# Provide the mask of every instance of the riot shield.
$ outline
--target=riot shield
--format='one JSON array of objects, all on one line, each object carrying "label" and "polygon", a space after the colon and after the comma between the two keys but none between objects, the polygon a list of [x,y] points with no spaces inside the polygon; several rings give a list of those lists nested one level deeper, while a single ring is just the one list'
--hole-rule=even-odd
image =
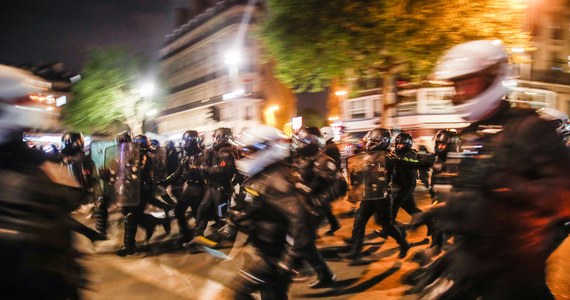
[{"label": "riot shield", "polygon": [[169,174],[167,174],[167,166],[166,168],[167,160],[167,149],[162,147],[158,147],[152,152],[153,160],[153,175],[152,177],[153,185],[156,189],[159,180],[165,179]]},{"label": "riot shield", "polygon": [[157,181],[163,179],[168,176],[166,168],[167,158],[167,150],[166,148],[158,147],[160,148],[156,148],[153,152],[153,160],[154,164],[153,171],[153,177],[154,177],[153,181]]},{"label": "riot shield", "polygon": [[95,165],[95,169],[100,169],[104,167],[105,163],[105,149],[116,144],[114,141],[92,141],[90,144],[90,155],[91,159]]},{"label": "riot shield", "polygon": [[349,201],[356,202],[366,200],[377,200],[386,199],[389,195],[389,184],[387,176],[385,153],[381,152],[377,152],[375,153],[362,153],[357,155],[351,156],[347,158],[347,169],[349,188]]},{"label": "riot shield", "polygon": [[105,151],[105,169],[108,173],[107,178],[108,184],[111,189],[110,197],[120,206],[135,206],[139,204],[140,200],[140,147],[138,143],[124,143],[108,147]]}]

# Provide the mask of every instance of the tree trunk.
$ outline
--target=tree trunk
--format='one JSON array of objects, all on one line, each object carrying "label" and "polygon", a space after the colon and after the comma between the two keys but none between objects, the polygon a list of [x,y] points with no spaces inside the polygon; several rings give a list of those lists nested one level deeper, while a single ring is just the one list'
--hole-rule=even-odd
[{"label": "tree trunk", "polygon": [[381,99],[382,110],[380,119],[381,123],[380,123],[382,127],[387,128],[393,126],[392,122],[388,122],[389,117],[392,110],[395,106],[394,84],[395,68],[391,68],[382,73],[383,81],[383,85]]}]

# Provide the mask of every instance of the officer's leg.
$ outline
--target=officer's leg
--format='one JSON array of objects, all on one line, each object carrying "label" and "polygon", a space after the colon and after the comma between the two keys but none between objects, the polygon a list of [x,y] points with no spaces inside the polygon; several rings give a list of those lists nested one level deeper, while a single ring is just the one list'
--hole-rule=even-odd
[{"label": "officer's leg", "polygon": [[99,241],[107,239],[106,238],[106,236],[92,229],[81,223],[72,217],[70,216],[71,225],[73,230],[78,233],[86,237],[91,240],[91,242]]},{"label": "officer's leg", "polygon": [[108,224],[108,210],[110,202],[110,197],[106,196],[108,195],[104,195],[99,198],[99,205],[97,206],[97,210],[96,227],[97,231],[106,236]]},{"label": "officer's leg", "polygon": [[338,220],[334,214],[333,214],[331,205],[330,203],[326,203],[321,207],[322,211],[322,212],[327,219],[330,225],[330,229],[325,233],[328,235],[334,235],[334,231],[335,233],[339,228],[340,230],[340,224]]},{"label": "officer's leg", "polygon": [[139,207],[123,207],[124,223],[124,245],[120,249],[116,251],[116,255],[120,256],[124,256],[131,255],[135,253],[136,236],[137,226],[137,215],[136,211]]},{"label": "officer's leg", "polygon": [[212,208],[213,202],[212,198],[213,196],[213,188],[208,187],[202,200],[197,210],[196,219],[196,236],[203,236],[208,223]]},{"label": "officer's leg", "polygon": [[410,248],[409,244],[406,240],[406,232],[394,225],[394,221],[391,215],[392,210],[390,206],[392,205],[388,199],[384,201],[377,201],[375,209],[378,213],[379,218],[383,229],[390,237],[394,238],[399,245],[399,251],[400,249],[399,257],[404,258]]},{"label": "officer's leg", "polygon": [[414,196],[414,190],[412,187],[406,194],[406,199],[404,199],[402,204],[401,205],[402,208],[411,216],[417,213],[423,212],[417,206]]},{"label": "officer's leg", "polygon": [[172,208],[170,205],[165,202],[161,201],[158,199],[154,197],[150,197],[149,200],[149,204],[162,209],[164,210],[166,215],[168,216],[168,212],[173,209]]},{"label": "officer's leg", "polygon": [[186,212],[192,200],[191,192],[193,188],[191,185],[188,185],[180,196],[178,197],[178,201],[175,208],[175,214],[179,229],[182,236],[180,240],[179,239],[179,244],[183,244],[183,243],[191,241],[194,236],[194,232],[188,226],[188,221],[186,217]]},{"label": "officer's leg", "polygon": [[317,275],[317,280],[308,285],[312,288],[320,288],[333,285],[335,280],[335,276],[327,264],[324,260],[313,241],[306,246],[302,251],[305,255],[306,260],[312,267]]},{"label": "officer's leg", "polygon": [[355,217],[353,227],[351,241],[352,243],[349,252],[345,253],[341,253],[339,256],[346,258],[356,258],[359,256],[363,246],[365,229],[368,221],[374,212],[372,204],[373,201],[361,201]]}]

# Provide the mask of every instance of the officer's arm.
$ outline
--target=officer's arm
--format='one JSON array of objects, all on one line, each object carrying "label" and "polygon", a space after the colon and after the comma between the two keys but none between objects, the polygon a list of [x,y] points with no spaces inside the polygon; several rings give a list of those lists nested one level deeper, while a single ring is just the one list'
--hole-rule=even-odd
[{"label": "officer's arm", "polygon": [[404,168],[409,169],[419,169],[420,167],[420,162],[417,157],[416,153],[411,151],[411,152],[406,153],[402,158],[398,158],[398,161]]},{"label": "officer's arm", "polygon": [[515,174],[494,178],[503,186],[498,186],[494,191],[499,194],[504,193],[515,196],[507,198],[517,201],[528,201],[527,205],[529,204],[556,214],[562,218],[570,218],[570,156],[562,144],[551,123],[535,118],[527,118],[519,127],[517,131],[518,135],[512,138],[516,144],[511,148],[520,153],[514,153],[507,158],[517,160],[512,163],[518,169]]},{"label": "officer's arm", "polygon": [[185,167],[187,164],[187,158],[183,158],[185,159],[182,159],[177,168],[174,172],[165,178],[161,183],[161,184],[168,185],[180,179],[182,176],[184,172]]}]

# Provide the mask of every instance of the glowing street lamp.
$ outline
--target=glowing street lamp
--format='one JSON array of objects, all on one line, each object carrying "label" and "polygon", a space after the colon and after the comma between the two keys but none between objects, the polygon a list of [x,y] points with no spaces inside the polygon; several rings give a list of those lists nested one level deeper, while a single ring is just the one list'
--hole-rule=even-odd
[{"label": "glowing street lamp", "polygon": [[144,97],[152,96],[153,95],[155,91],[155,87],[153,83],[147,82],[141,86],[138,92]]},{"label": "glowing street lamp", "polygon": [[348,94],[347,90],[341,89],[343,90],[339,90],[335,91],[335,95],[339,97],[344,96],[346,96]]}]

